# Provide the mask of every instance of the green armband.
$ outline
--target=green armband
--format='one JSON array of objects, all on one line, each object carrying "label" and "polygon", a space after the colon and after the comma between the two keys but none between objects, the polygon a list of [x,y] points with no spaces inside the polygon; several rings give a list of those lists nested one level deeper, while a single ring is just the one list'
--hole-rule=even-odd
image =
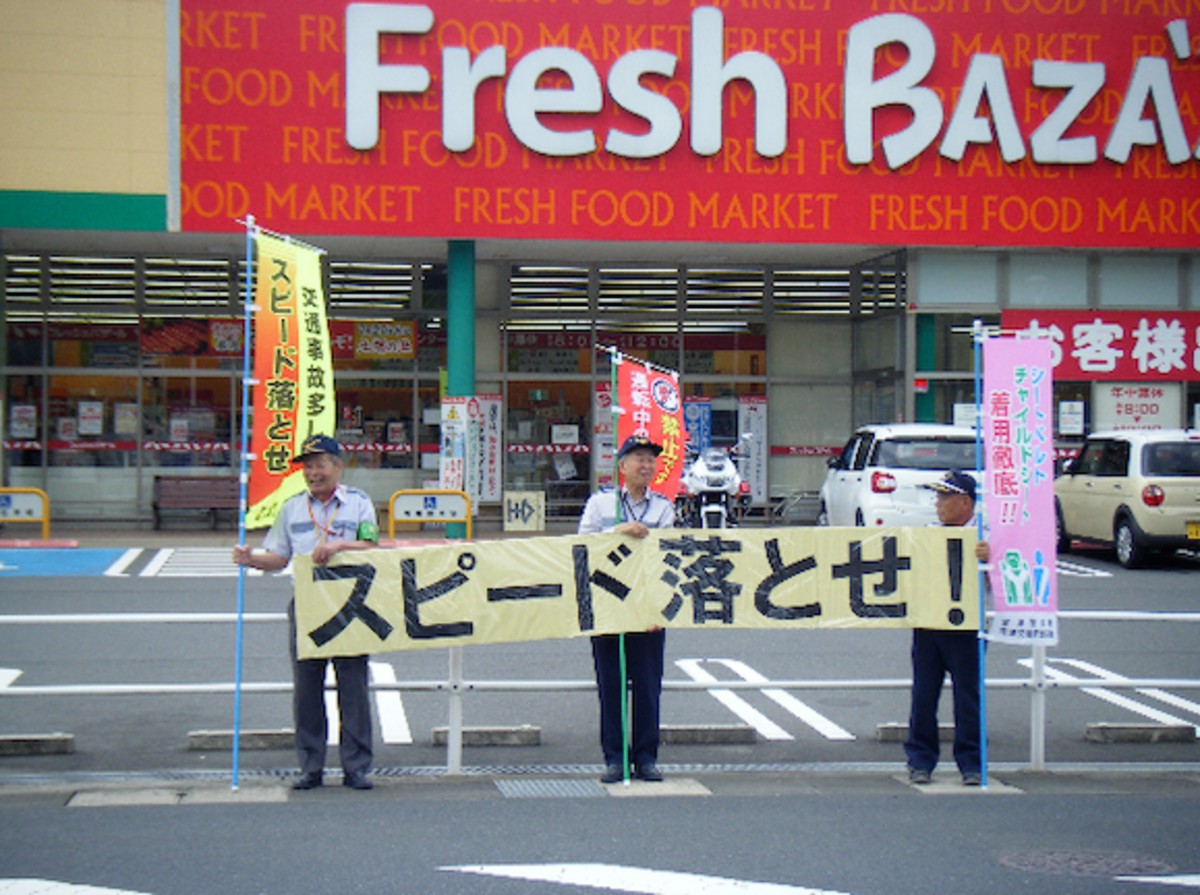
[{"label": "green armband", "polygon": [[375,523],[369,521],[365,521],[360,523],[357,529],[356,536],[357,540],[366,541],[377,544],[379,540],[379,530]]}]

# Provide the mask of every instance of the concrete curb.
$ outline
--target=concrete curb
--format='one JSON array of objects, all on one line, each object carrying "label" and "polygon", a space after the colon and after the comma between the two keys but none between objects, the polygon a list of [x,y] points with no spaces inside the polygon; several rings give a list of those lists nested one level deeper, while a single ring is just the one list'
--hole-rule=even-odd
[{"label": "concrete curb", "polygon": [[[462,741],[464,746],[535,746],[541,744],[541,727],[531,725],[521,725],[510,727],[501,726],[493,727],[464,727],[462,731]],[[432,728],[432,743],[436,746],[445,746],[448,741],[448,727],[442,726]]]},{"label": "concrete curb", "polygon": [[[256,750],[287,749],[292,748],[295,742],[295,735],[293,729],[278,729],[276,730],[243,730],[240,734],[239,744],[241,749]],[[233,730],[202,730],[188,732],[188,751],[233,751]]]},{"label": "concrete curb", "polygon": [[661,725],[660,730],[660,740],[662,744],[681,745],[744,744],[757,743],[757,732],[751,725]]},{"label": "concrete curb", "polygon": [[[908,723],[888,722],[877,725],[876,732],[876,740],[881,743],[904,743],[908,736]],[[939,725],[939,742],[954,742],[954,724],[944,723]]]},{"label": "concrete curb", "polygon": [[17,756],[63,754],[71,754],[75,752],[74,735],[58,732],[49,734],[11,735],[0,736],[0,756]]},{"label": "concrete curb", "polygon": [[1119,723],[1093,723],[1086,725],[1085,738],[1088,742],[1101,743],[1180,743],[1196,741],[1196,728],[1192,725]]}]

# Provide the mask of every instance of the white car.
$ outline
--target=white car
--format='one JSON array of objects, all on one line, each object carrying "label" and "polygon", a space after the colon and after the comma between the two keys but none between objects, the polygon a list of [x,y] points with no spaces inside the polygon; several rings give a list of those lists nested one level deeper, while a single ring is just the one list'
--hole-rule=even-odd
[{"label": "white car", "polygon": [[1172,551],[1179,548],[1200,549],[1200,430],[1169,429],[1165,430],[1119,430],[1090,433],[1078,457],[1070,462],[1054,484],[1059,552],[1066,552],[1073,539],[1113,544],[1119,563],[1130,568],[1141,565],[1153,551]]},{"label": "white car", "polygon": [[942,478],[949,469],[963,470],[975,476],[976,458],[975,431],[971,428],[946,425],[915,424],[869,425],[859,428],[837,457],[830,459],[828,473],[821,489],[817,524],[832,526],[905,526],[935,524],[937,520],[933,491],[923,486]]}]

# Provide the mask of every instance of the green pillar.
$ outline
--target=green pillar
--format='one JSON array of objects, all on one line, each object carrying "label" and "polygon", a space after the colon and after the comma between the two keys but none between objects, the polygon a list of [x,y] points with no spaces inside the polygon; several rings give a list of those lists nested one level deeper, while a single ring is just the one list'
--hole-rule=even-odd
[{"label": "green pillar", "polygon": [[[937,316],[930,314],[918,314],[916,322],[916,377],[921,377],[923,372],[936,370],[937,366],[936,345],[937,328]],[[914,422],[936,422],[936,397],[933,391],[934,386],[931,382],[927,393],[915,395]]]},{"label": "green pillar", "polygon": [[[467,240],[450,240],[448,249],[447,287],[447,395],[457,397],[472,396],[475,392],[475,242]],[[447,538],[461,539],[466,537],[465,524],[451,523],[446,526]]]}]

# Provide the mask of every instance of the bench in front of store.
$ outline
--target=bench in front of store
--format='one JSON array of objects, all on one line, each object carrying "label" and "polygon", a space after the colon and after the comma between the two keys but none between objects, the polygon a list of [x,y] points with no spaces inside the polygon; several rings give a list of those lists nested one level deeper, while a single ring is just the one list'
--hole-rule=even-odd
[{"label": "bench in front of store", "polygon": [[220,511],[227,510],[237,512],[239,505],[239,486],[237,478],[215,477],[156,476],[154,482],[153,510],[155,530],[160,529],[165,512],[187,512],[202,511],[208,513],[212,529],[216,529]]}]

